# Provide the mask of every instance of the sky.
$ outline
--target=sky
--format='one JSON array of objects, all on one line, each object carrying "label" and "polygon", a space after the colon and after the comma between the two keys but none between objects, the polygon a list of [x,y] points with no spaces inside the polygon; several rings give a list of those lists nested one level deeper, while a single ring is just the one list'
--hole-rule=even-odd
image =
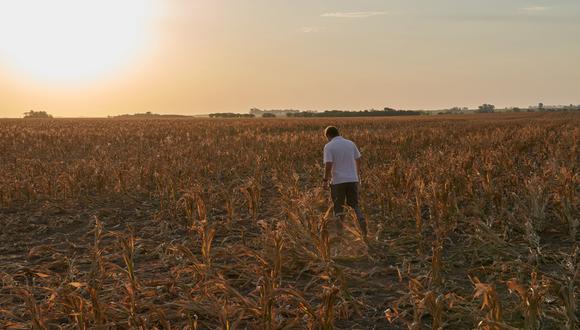
[{"label": "sky", "polygon": [[319,110],[332,109],[357,110],[388,107],[403,109],[443,109],[457,106],[474,108],[483,103],[491,103],[499,107],[544,104],[580,104],[580,0],[382,0],[108,0],[94,1],[52,0],[0,0],[0,117],[20,117],[27,110],[43,110],[60,117],[91,117],[150,111],[162,114],[204,114],[216,112],[247,112],[250,108]]}]

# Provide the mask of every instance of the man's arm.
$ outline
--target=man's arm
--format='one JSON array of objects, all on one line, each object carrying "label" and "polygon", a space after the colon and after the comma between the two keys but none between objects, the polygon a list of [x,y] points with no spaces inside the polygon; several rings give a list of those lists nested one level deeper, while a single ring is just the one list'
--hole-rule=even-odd
[{"label": "man's arm", "polygon": [[327,143],[324,148],[323,156],[323,161],[325,165],[323,180],[324,183],[326,184],[330,181],[332,174],[333,161],[334,159],[333,155]]},{"label": "man's arm", "polygon": [[360,171],[361,167],[361,154],[356,145],[352,144],[354,145],[354,155],[356,167],[356,171],[357,175],[359,178],[359,182],[361,181],[361,177],[360,179],[361,173]]},{"label": "man's arm", "polygon": [[332,169],[333,163],[331,162],[326,162],[325,165],[325,170],[323,180],[325,183],[329,181],[331,178],[332,173]]}]

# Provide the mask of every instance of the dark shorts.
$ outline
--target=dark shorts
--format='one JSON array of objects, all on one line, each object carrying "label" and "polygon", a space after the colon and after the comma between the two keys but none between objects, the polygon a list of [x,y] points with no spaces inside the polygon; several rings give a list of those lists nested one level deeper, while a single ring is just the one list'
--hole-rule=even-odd
[{"label": "dark shorts", "polygon": [[344,207],[345,203],[356,211],[359,209],[358,204],[358,182],[348,182],[346,183],[334,184],[330,186],[331,190],[331,195],[334,206],[334,216],[344,215]]}]

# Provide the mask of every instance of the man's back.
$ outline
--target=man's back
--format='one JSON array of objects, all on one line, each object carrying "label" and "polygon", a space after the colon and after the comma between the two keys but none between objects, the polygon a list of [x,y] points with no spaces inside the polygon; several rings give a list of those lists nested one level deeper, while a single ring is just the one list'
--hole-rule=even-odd
[{"label": "man's back", "polygon": [[359,180],[356,167],[356,160],[361,157],[359,150],[353,142],[340,136],[336,136],[324,146],[324,163],[332,162],[333,166],[332,173],[332,184],[337,184],[349,182],[358,182]]}]

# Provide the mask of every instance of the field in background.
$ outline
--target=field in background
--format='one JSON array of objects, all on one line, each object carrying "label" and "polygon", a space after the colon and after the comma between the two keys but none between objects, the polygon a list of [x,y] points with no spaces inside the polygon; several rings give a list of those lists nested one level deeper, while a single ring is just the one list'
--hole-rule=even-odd
[{"label": "field in background", "polygon": [[[136,328],[309,329],[461,328],[504,329],[515,328],[578,329],[580,189],[578,148],[580,113],[528,113],[408,118],[240,120],[183,119],[0,120],[0,327],[41,329],[60,325],[66,328],[105,328],[113,325]],[[333,236],[327,192],[321,188],[323,127],[335,123],[347,138],[356,141],[363,155],[361,198],[371,237],[368,244],[363,243],[351,215],[346,237],[340,241]]]}]

